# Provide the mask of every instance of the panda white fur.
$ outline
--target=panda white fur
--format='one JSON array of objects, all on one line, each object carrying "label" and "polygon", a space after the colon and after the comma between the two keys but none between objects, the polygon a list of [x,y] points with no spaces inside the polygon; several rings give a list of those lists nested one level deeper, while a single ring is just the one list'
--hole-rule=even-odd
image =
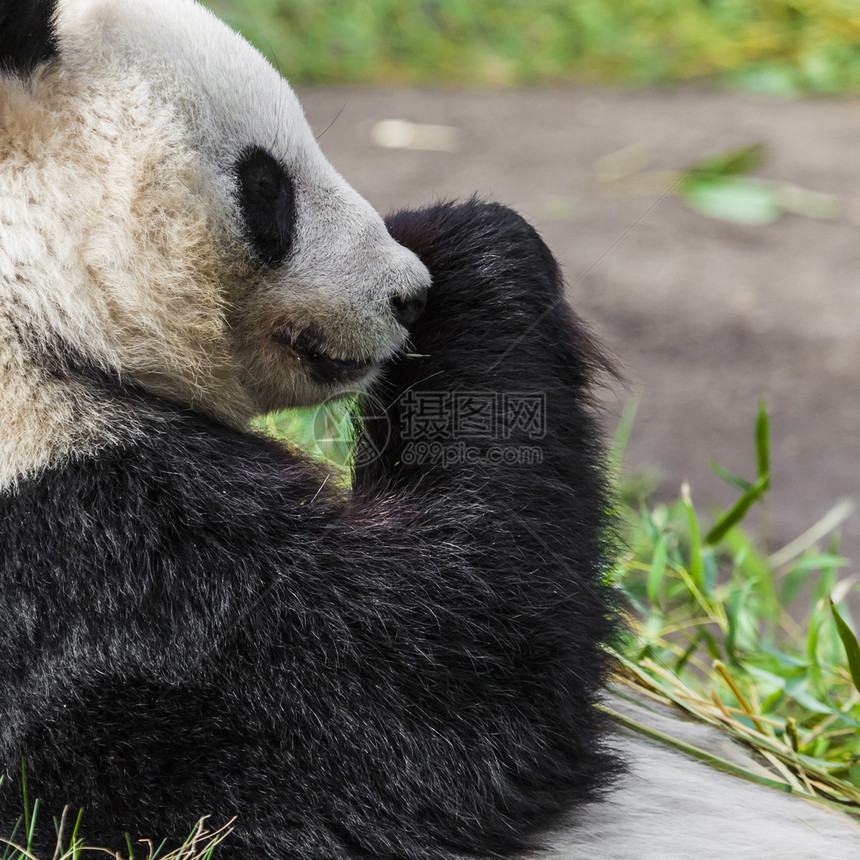
[{"label": "panda white fur", "polygon": [[[557,265],[534,231],[509,209],[476,202],[397,214],[386,225],[325,161],[289,87],[255,51],[192,0],[0,0],[0,769],[0,830],[9,831],[20,810],[20,761],[47,817],[82,805],[86,841],[119,849],[125,834],[180,842],[202,814],[216,826],[237,815],[236,831],[218,854],[225,858],[446,860],[511,856],[547,840],[556,858],[860,857],[858,831],[845,821],[628,738],[612,742],[630,764],[606,802],[593,803],[622,771],[595,707],[608,669],[603,645],[617,633],[616,610],[605,576],[612,549],[599,436],[590,410],[589,385],[602,360],[562,300]],[[540,446],[540,463],[408,462],[404,403],[414,391],[450,401],[460,392],[545,394],[545,425],[539,438],[500,413],[506,444]],[[248,430],[250,416],[275,407],[317,403],[356,387],[368,391],[367,439],[380,456],[358,467],[349,495],[311,463]],[[45,825],[35,843],[49,857],[55,834]],[[470,441],[484,453],[499,440],[480,434]],[[444,452],[456,442],[441,433],[429,439]]]}]

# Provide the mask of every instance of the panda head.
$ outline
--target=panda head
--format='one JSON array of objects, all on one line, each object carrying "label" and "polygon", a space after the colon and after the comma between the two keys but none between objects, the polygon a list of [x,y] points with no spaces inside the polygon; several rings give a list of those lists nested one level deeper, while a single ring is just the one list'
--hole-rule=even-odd
[{"label": "panda head", "polygon": [[360,389],[384,361],[404,345],[408,325],[421,311],[430,276],[418,258],[390,238],[380,217],[325,161],[291,88],[257,51],[193,0],[0,0],[0,310],[14,308],[13,326],[0,325],[0,351],[19,349],[27,362],[41,354],[76,355],[174,400],[240,424],[255,412],[323,401],[340,391]]}]

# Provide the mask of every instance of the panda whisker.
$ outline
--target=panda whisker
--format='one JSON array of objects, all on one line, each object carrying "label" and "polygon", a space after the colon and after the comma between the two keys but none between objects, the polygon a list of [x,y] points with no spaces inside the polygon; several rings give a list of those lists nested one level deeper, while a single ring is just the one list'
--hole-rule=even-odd
[{"label": "panda whisker", "polygon": [[338,111],[334,117],[320,134],[316,136],[316,140],[319,140],[337,121],[347,106],[346,102]]}]

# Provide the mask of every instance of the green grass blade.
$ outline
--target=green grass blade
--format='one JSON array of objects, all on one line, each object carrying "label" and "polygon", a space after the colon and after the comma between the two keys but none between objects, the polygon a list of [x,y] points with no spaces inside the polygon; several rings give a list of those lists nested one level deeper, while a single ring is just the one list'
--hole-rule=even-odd
[{"label": "green grass blade", "polygon": [[35,799],[33,806],[32,815],[27,835],[27,852],[31,851],[37,820],[39,804],[39,800]]},{"label": "green grass blade", "polygon": [[25,832],[30,832],[30,817],[27,786],[26,773],[26,766],[25,761],[22,757],[21,766],[22,792],[24,811],[24,820]]},{"label": "green grass blade", "polygon": [[159,846],[155,850],[152,855],[148,860],[157,860],[164,849],[167,843],[167,839],[163,839]]},{"label": "green grass blade", "polygon": [[860,643],[838,611],[833,601],[830,599],[830,607],[838,632],[846,651],[849,669],[853,683],[856,689],[860,692]]},{"label": "green grass blade", "polygon": [[72,834],[70,845],[74,845],[77,843],[78,835],[79,828],[82,820],[83,812],[83,808],[80,808],[78,814]]},{"label": "green grass blade", "polygon": [[2,856],[2,860],[9,860],[13,855],[14,850],[9,843],[14,841],[18,831],[23,822],[23,816],[19,816],[16,821],[14,826],[10,834],[6,839],[6,844]]}]

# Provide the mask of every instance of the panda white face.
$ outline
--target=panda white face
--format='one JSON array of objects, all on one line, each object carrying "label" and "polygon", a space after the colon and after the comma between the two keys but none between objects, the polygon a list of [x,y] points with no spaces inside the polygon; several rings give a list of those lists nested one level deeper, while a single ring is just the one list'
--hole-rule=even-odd
[{"label": "panda white face", "polygon": [[[34,330],[54,332],[65,345],[134,379],[156,392],[238,423],[257,411],[317,402],[364,385],[383,361],[404,346],[408,325],[421,311],[430,275],[417,258],[390,238],[380,217],[332,168],[321,153],[292,90],[259,53],[193,0],[57,0],[53,7],[51,56],[27,75],[0,73],[0,301],[26,305]],[[15,223],[14,234],[4,235],[5,223]]]}]

